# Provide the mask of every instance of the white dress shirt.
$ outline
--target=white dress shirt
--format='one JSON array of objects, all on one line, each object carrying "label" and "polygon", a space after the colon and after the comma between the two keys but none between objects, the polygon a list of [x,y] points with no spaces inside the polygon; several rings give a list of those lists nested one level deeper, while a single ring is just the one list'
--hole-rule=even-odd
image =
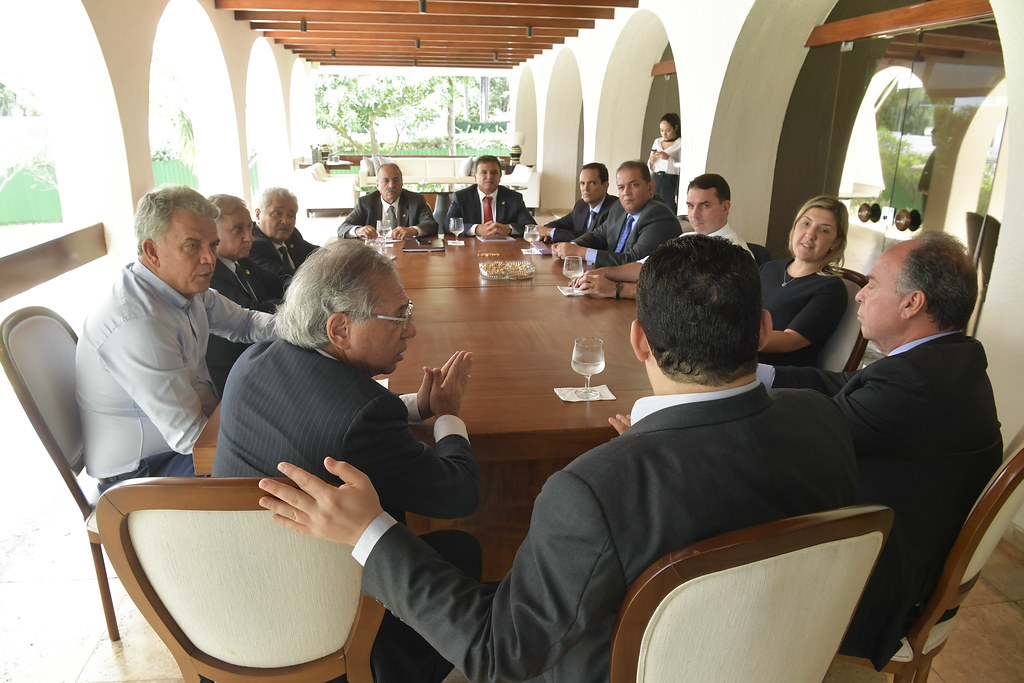
[{"label": "white dress shirt", "polygon": [[[497,199],[498,190],[496,189],[493,194],[488,195],[482,192],[479,188],[477,188],[480,205],[480,214],[482,218],[485,215],[484,210],[484,197],[491,197],[491,202],[492,220],[496,220],[496,215],[498,202]],[[479,224],[465,225],[465,235],[474,236],[476,233],[476,229]]]},{"label": "white dress shirt", "polygon": [[139,262],[125,267],[105,300],[85,320],[76,355],[77,396],[84,431],[86,466],[91,477],[106,478],[135,471],[141,458],[168,451],[189,454],[208,419],[203,408],[218,402],[205,359],[210,332],[234,341],[251,342],[275,339],[275,320],[271,314],[245,309],[212,290],[185,298]]}]

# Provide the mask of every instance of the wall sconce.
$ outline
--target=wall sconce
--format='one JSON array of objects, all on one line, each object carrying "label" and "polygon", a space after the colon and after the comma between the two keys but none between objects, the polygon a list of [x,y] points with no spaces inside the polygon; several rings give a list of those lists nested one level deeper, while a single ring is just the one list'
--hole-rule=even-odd
[{"label": "wall sconce", "polygon": [[304,18],[300,22],[300,31],[303,32],[307,32],[307,22]]},{"label": "wall sconce", "polygon": [[424,14],[427,12],[426,5],[426,0],[419,0],[419,13]]},{"label": "wall sconce", "polygon": [[332,58],[336,58],[336,50],[332,48],[331,51],[331,56]]},{"label": "wall sconce", "polygon": [[419,38],[415,39],[415,47],[416,49],[420,49],[421,45],[421,42]]}]

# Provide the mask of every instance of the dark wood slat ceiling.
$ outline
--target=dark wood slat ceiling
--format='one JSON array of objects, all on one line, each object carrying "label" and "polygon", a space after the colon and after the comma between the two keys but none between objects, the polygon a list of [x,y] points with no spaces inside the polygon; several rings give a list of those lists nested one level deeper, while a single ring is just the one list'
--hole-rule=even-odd
[{"label": "dark wood slat ceiling", "polygon": [[217,10],[233,11],[235,20],[248,23],[251,28],[305,60],[328,65],[413,66],[510,69],[584,29],[593,28],[598,19],[612,19],[616,8],[636,8],[639,0],[425,0],[425,14],[420,12],[421,0],[215,0]]}]

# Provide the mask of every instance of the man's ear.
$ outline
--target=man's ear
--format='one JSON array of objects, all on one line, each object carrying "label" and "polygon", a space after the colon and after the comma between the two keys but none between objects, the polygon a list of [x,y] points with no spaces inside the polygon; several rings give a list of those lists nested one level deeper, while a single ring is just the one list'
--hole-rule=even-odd
[{"label": "man's ear", "polygon": [[731,200],[724,200],[722,203],[724,213],[727,217],[731,207]]},{"label": "man's ear", "polygon": [[257,208],[254,209],[255,222],[258,222],[260,218],[261,214],[261,209],[257,207]]},{"label": "man's ear", "polygon": [[351,328],[352,322],[350,317],[347,313],[341,312],[337,312],[330,315],[326,323],[326,332],[330,343],[339,349],[345,350],[351,347]]},{"label": "man's ear", "polygon": [[759,337],[758,350],[760,351],[766,345],[773,330],[773,324],[770,312],[762,308],[761,315],[761,321],[759,333]]},{"label": "man's ear", "polygon": [[146,239],[142,245],[142,255],[144,255],[149,263],[155,267],[159,267],[159,255],[156,243],[151,239]]},{"label": "man's ear", "polygon": [[920,290],[914,290],[903,297],[900,306],[900,314],[903,319],[910,319],[920,314],[926,313],[927,309],[927,303],[925,294]]},{"label": "man's ear", "polygon": [[634,320],[631,325],[630,334],[630,343],[638,360],[642,362],[646,362],[652,353],[646,335],[638,320]]}]

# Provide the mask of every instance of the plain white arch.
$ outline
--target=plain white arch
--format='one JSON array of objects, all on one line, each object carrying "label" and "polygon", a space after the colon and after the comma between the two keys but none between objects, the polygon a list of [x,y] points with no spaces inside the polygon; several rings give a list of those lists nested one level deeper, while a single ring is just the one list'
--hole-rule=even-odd
[{"label": "plain white arch", "polygon": [[262,37],[253,43],[246,80],[246,135],[250,152],[256,152],[259,189],[286,185],[291,166],[284,102],[284,92],[273,52],[267,40]]},{"label": "plain white arch", "polygon": [[598,107],[594,158],[603,162],[610,168],[616,167],[622,162],[636,157],[636,152],[642,145],[642,130],[652,79],[650,72],[653,65],[659,62],[668,42],[668,36],[660,18],[650,10],[639,10],[623,25],[611,54],[605,73]]},{"label": "plain white arch", "polygon": [[580,130],[580,113],[583,103],[579,68],[575,53],[570,49],[566,48],[559,51],[552,66],[548,87],[544,115],[544,134],[541,153],[541,168],[542,172],[541,195],[544,207],[565,208],[573,206],[576,197],[575,188],[579,171],[577,167],[577,150]]},{"label": "plain white arch", "polygon": [[537,163],[538,153],[537,95],[533,72],[529,66],[525,66],[520,73],[516,89],[513,121],[516,132],[524,133],[524,140],[522,147],[521,163],[532,166]]},{"label": "plain white arch", "polygon": [[293,158],[309,156],[311,147],[315,142],[315,132],[314,89],[309,68],[303,60],[296,59],[292,66],[289,91],[290,133],[291,146],[290,154]]},{"label": "plain white arch", "polygon": [[[46,119],[62,206],[63,224],[69,232],[101,221],[106,224],[109,248],[129,256],[134,254],[134,240],[130,238],[133,208],[124,138],[110,74],[92,23],[81,3],[75,0],[41,0],[33,3],[5,3],[0,12],[0,76],[11,73],[16,81],[26,84],[37,96]],[[60,45],[61,49],[40,49],[40,45]]]},{"label": "plain white arch", "polygon": [[[242,188],[234,162],[234,155],[239,143],[234,106],[226,64],[218,37],[205,11],[195,0],[170,0],[158,25],[153,48],[154,56],[173,65],[186,99],[182,107],[192,120],[196,154],[194,171],[199,181],[199,191],[206,195],[217,193],[241,194]],[[185,30],[189,37],[186,42],[181,38]]]}]

